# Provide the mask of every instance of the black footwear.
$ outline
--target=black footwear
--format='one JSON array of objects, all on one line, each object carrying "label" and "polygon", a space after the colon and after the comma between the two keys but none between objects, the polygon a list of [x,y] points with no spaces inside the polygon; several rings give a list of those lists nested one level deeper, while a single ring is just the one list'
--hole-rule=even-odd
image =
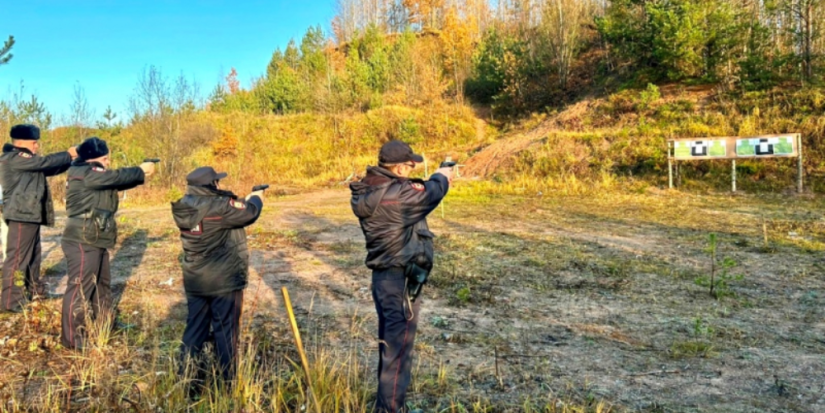
[{"label": "black footwear", "polygon": [[24,312],[24,308],[21,306],[16,306],[9,309],[3,309],[2,312],[9,313],[19,314]]},{"label": "black footwear", "polygon": [[191,380],[188,386],[187,393],[188,399],[193,402],[199,401],[205,390],[205,385],[203,380]]}]

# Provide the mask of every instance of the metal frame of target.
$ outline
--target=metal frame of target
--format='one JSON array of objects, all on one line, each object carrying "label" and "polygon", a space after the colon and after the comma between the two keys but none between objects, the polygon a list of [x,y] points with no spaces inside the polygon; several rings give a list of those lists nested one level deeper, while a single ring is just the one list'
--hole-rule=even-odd
[{"label": "metal frame of target", "polygon": [[776,158],[797,158],[797,191],[801,193],[803,189],[803,161],[801,133],[786,134],[766,135],[747,137],[715,137],[675,139],[668,140],[668,160],[669,188],[673,188],[674,166],[678,169],[678,161],[697,160],[714,160],[731,159],[732,165],[731,173],[732,185],[732,192],[736,192],[736,159]]}]

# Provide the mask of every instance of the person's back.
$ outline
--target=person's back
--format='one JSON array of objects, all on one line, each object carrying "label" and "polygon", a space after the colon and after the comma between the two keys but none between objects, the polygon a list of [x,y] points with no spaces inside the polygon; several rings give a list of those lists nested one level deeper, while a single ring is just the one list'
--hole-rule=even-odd
[{"label": "person's back", "polygon": [[4,219],[8,220],[46,225],[54,225],[54,213],[52,200],[46,177],[56,175],[64,172],[69,168],[73,156],[66,152],[62,152],[46,156],[41,156],[29,149],[5,143],[0,156],[0,184],[3,188]]},{"label": "person's back", "polygon": [[390,171],[381,167],[369,167],[363,181],[350,184],[352,193],[351,204],[354,214],[358,217],[366,240],[367,256],[365,263],[368,268],[376,270],[405,266],[409,262],[424,258],[431,264],[433,260],[432,240],[434,236],[429,230],[426,217],[440,202],[446,194],[449,184],[447,178],[440,174],[434,175],[429,182],[396,176]]},{"label": "person's back", "polygon": [[62,237],[66,240],[92,245],[99,248],[114,248],[117,237],[117,224],[114,217],[119,207],[118,191],[128,190],[144,183],[145,176],[143,170],[139,167],[134,167],[115,169],[110,169],[99,163],[80,160],[73,163],[67,174],[66,206],[67,216],[67,223]]},{"label": "person's back", "polygon": [[[261,206],[253,202],[246,205],[230,192],[205,187],[189,186],[185,196],[172,204],[173,217],[180,230],[180,237],[184,253],[182,264],[185,289],[189,294],[219,294],[244,288],[247,284],[248,264],[248,251],[244,227],[252,224],[260,214]],[[234,205],[244,205],[242,210]]]}]

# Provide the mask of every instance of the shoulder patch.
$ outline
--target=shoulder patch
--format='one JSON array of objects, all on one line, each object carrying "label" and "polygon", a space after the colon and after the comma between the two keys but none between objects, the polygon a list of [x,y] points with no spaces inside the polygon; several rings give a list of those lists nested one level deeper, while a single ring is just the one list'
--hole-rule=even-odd
[{"label": "shoulder patch", "polygon": [[246,205],[245,203],[241,201],[237,201],[232,199],[231,198],[229,202],[231,206],[237,209],[242,209],[240,210],[246,209]]},{"label": "shoulder patch", "polygon": [[98,172],[105,172],[105,169],[101,167],[95,167],[97,166],[93,167],[92,166],[92,170]]},{"label": "shoulder patch", "polygon": [[412,182],[414,183],[411,183],[412,188],[418,191],[423,191],[425,190],[425,186],[423,184],[416,182]]},{"label": "shoulder patch", "polygon": [[19,156],[26,158],[32,158],[32,155],[26,152],[18,152]]}]

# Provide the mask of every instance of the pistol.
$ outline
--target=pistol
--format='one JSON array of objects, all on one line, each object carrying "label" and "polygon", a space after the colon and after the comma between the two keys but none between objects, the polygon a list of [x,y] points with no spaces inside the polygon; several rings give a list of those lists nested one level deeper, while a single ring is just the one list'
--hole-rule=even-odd
[{"label": "pistol", "polygon": [[258,191],[262,191],[267,189],[271,186],[268,184],[264,184],[260,185],[257,185],[252,188],[252,190],[253,192]]},{"label": "pistol", "polygon": [[443,168],[451,168],[457,165],[457,163],[452,161],[443,161],[445,162],[441,162],[440,167]]},{"label": "pistol", "polygon": [[158,163],[160,162],[160,158],[146,158],[142,161],[145,162]]}]

